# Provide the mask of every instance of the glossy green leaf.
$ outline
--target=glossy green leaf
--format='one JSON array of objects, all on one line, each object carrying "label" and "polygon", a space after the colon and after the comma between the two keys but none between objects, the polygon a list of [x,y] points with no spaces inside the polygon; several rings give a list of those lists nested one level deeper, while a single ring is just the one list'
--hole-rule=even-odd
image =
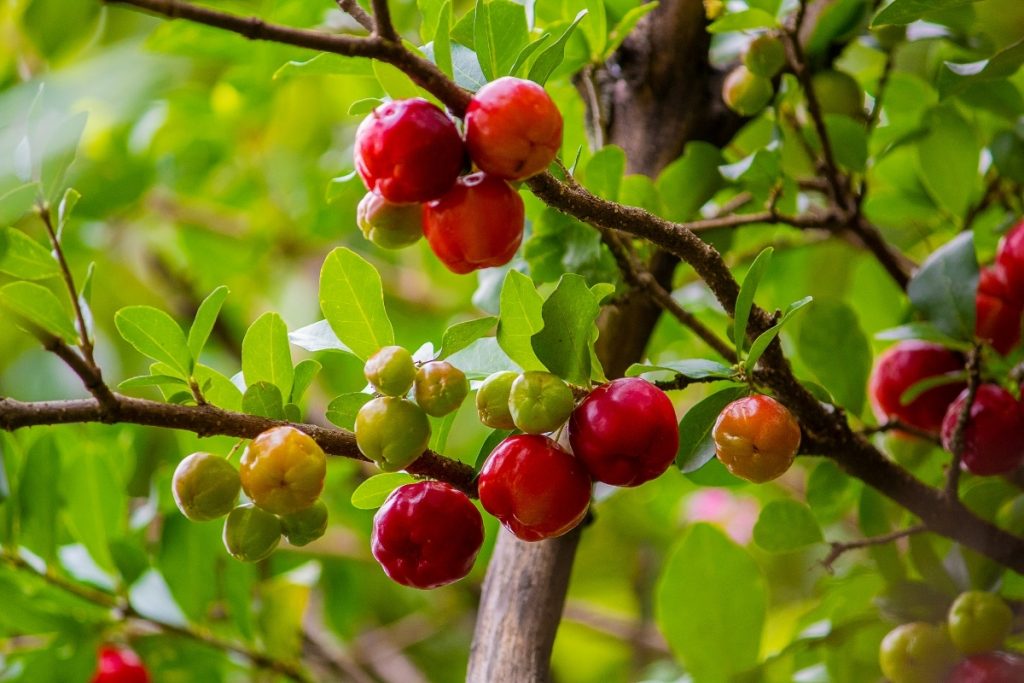
[{"label": "glossy green leaf", "polygon": [[394,330],[384,307],[382,283],[379,274],[371,264],[354,252],[346,248],[337,248],[328,255],[321,272],[320,285],[320,302],[321,308],[330,326],[340,341],[353,351],[363,361],[381,348],[394,343]]},{"label": "glossy green leaf", "polygon": [[551,37],[551,33],[543,33],[540,37],[524,46],[520,51],[509,71],[509,75],[518,77],[519,73],[536,51],[547,43]]},{"label": "glossy green leaf", "polygon": [[969,123],[954,108],[944,106],[932,110],[926,118],[927,134],[916,142],[920,178],[934,202],[959,219],[965,214],[979,183],[978,169],[981,150],[975,132]]},{"label": "glossy green leaf", "polygon": [[629,9],[618,21],[608,36],[608,41],[600,60],[603,62],[608,60],[618,48],[629,34],[636,26],[641,19],[657,7],[660,3],[655,1],[646,3]]},{"label": "glossy green leaf", "polygon": [[554,291],[543,304],[542,311],[544,327],[531,338],[532,347],[537,357],[549,371],[571,383],[585,386],[589,384],[591,375],[591,332],[600,309],[596,299],[583,278],[574,274],[566,274],[560,280]]},{"label": "glossy green leaf", "polygon": [[328,53],[322,53],[306,60],[296,60],[290,61],[281,66],[273,75],[274,80],[298,76],[321,75],[339,75],[373,77],[374,73],[370,60],[356,57],[350,57]]},{"label": "glossy green leaf", "polygon": [[707,30],[712,34],[770,28],[778,26],[778,22],[772,14],[759,9],[749,9],[738,12],[730,12],[710,25]]},{"label": "glossy green leaf", "polygon": [[715,447],[712,437],[712,431],[719,415],[726,406],[749,393],[749,389],[744,386],[736,386],[723,389],[703,399],[694,405],[684,414],[679,423],[679,443],[675,462],[677,467],[684,473],[696,472],[715,457]]},{"label": "glossy green leaf", "polygon": [[453,77],[453,62],[450,38],[452,6],[450,1],[446,0],[441,7],[436,31],[433,36],[433,52],[434,60],[439,69],[449,77]]},{"label": "glossy green leaf", "polygon": [[769,267],[774,249],[770,247],[763,250],[756,258],[749,268],[741,285],[734,311],[733,339],[738,355],[742,356],[742,352],[745,347],[747,325],[757,289],[763,276]]},{"label": "glossy green leaf", "polygon": [[48,249],[29,237],[24,233],[13,228],[6,228],[0,232],[0,271],[20,279],[39,280],[60,275],[60,268]]},{"label": "glossy green leaf", "polygon": [[402,472],[386,473],[377,474],[365,480],[353,491],[350,501],[353,507],[363,510],[371,510],[380,507],[394,490],[404,485],[413,483],[417,480],[410,475]]},{"label": "glossy green leaf", "polygon": [[528,79],[543,85],[552,73],[564,60],[565,52],[565,46],[577,25],[587,15],[587,10],[583,9],[578,13],[572,23],[568,26],[554,43],[542,51],[530,69]]},{"label": "glossy green leaf", "polygon": [[372,399],[374,395],[365,393],[349,393],[340,395],[331,401],[327,408],[325,416],[331,423],[339,427],[350,431],[354,429],[355,418],[360,408]]},{"label": "glossy green leaf", "polygon": [[754,369],[759,359],[794,315],[812,301],[812,297],[808,296],[789,305],[777,323],[760,334],[751,345],[748,355],[745,361],[745,367],[748,373]]},{"label": "glossy green leaf", "polygon": [[971,4],[979,0],[895,0],[890,4],[882,9],[871,22],[872,27],[889,24],[909,24],[928,15],[932,12]]},{"label": "glossy green leaf", "polygon": [[908,285],[907,292],[911,302],[918,311],[942,333],[959,340],[969,340],[973,338],[975,326],[975,301],[979,270],[972,233],[962,233],[932,253],[915,274]]},{"label": "glossy green leaf", "polygon": [[198,359],[213,329],[224,302],[229,292],[228,287],[220,286],[205,298],[198,309],[188,335],[188,347],[193,359]]},{"label": "glossy green leaf", "polygon": [[373,72],[384,92],[394,100],[422,97],[423,93],[406,74],[393,65],[373,59],[372,64]]},{"label": "glossy green leaf", "polygon": [[[519,372],[524,370],[506,354],[499,345],[497,338],[491,337],[482,337],[463,349],[451,355],[447,360],[461,370],[470,379],[482,379],[496,372],[509,370]],[[544,368],[538,361],[538,369]]]},{"label": "glossy green leaf", "polygon": [[679,222],[693,219],[699,210],[725,183],[718,169],[722,162],[721,150],[707,142],[693,141],[686,144],[683,155],[667,166],[658,176],[656,187],[665,205],[665,218]]},{"label": "glossy green leaf", "polygon": [[352,350],[339,340],[327,320],[322,320],[289,333],[289,342],[310,352],[325,351],[330,350],[353,354]]},{"label": "glossy green leaf", "polygon": [[525,370],[540,370],[544,367],[534,351],[531,338],[544,327],[543,308],[543,301],[529,277],[511,269],[506,276],[500,295],[500,315],[496,338],[502,350],[515,362]]},{"label": "glossy green leaf", "polygon": [[210,403],[226,410],[237,411],[242,410],[242,392],[231,380],[215,370],[201,364],[197,364],[193,373],[206,400]]},{"label": "glossy green leaf", "polygon": [[971,344],[963,340],[955,339],[941,332],[931,323],[922,321],[910,323],[881,331],[875,334],[875,339],[887,341],[920,340],[929,341],[954,349],[965,351],[971,349]]},{"label": "glossy green leaf", "polygon": [[242,397],[242,411],[249,414],[280,420],[286,419],[281,391],[276,385],[268,382],[259,382],[248,386]]},{"label": "glossy green leaf", "polygon": [[625,376],[638,376],[649,372],[664,371],[669,371],[690,379],[699,380],[712,378],[729,379],[735,375],[733,368],[727,365],[714,361],[703,359],[688,359],[677,361],[666,361],[656,365],[648,364],[633,364],[626,371]]},{"label": "glossy green leaf", "polygon": [[322,364],[313,359],[304,359],[295,366],[293,383],[290,395],[290,401],[294,403],[300,401],[313,382],[316,376],[322,368]]},{"label": "glossy green leaf", "polygon": [[287,328],[282,318],[276,313],[268,312],[258,318],[249,328],[243,340],[241,361],[243,373],[247,386],[265,382],[277,386],[282,397],[290,396],[294,374],[288,338]]},{"label": "glossy green leaf", "polygon": [[173,376],[156,374],[158,375],[143,375],[130,378],[124,380],[118,384],[118,388],[122,390],[155,386],[174,385],[182,387],[188,387],[188,383],[185,379]]},{"label": "glossy green leaf", "polygon": [[587,163],[584,175],[584,183],[594,194],[611,201],[617,201],[622,180],[625,171],[626,161],[625,153],[620,147],[613,145],[608,145],[596,152]]},{"label": "glossy green leaf", "polygon": [[[847,304],[838,300],[816,300],[808,309],[801,324],[797,338],[797,347],[800,357],[815,376],[829,391],[839,404],[855,415],[860,415],[864,407],[867,382],[871,367],[871,351],[870,344],[860,325],[856,312]],[[842,362],[837,363],[836,358],[841,358]]]},{"label": "glossy green leaf", "polygon": [[810,509],[802,503],[792,500],[785,499],[770,502],[762,510],[753,531],[754,541],[763,549],[772,553],[791,552],[823,541],[822,532]]},{"label": "glossy green leaf", "polygon": [[497,317],[489,316],[455,324],[447,328],[442,337],[441,347],[436,359],[444,359],[452,354],[465,348],[470,344],[487,334],[499,322]]},{"label": "glossy green leaf", "polygon": [[77,344],[78,334],[72,321],[70,313],[49,289],[34,283],[20,281],[5,285],[0,290],[0,306],[13,315],[20,325],[24,325],[32,334],[41,331],[45,334],[56,336],[69,344]]},{"label": "glossy green leaf", "polygon": [[524,244],[523,254],[529,266],[531,276],[537,283],[556,282],[564,273],[573,273],[583,276],[590,284],[617,280],[619,276],[615,260],[601,239],[600,233],[587,225],[551,208],[545,208],[532,226],[532,234]]},{"label": "glossy green leaf", "polygon": [[149,306],[131,306],[118,311],[115,317],[115,324],[121,336],[139,352],[152,359],[166,364],[182,377],[188,377],[191,372],[193,361],[184,333],[178,323],[165,312]]}]

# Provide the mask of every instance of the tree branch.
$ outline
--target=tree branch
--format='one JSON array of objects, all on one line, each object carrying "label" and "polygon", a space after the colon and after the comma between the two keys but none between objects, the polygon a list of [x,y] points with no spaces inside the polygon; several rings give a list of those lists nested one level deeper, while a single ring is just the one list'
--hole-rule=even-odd
[{"label": "tree branch", "polygon": [[358,4],[357,0],[336,0],[339,9],[353,17],[361,26],[372,32],[375,30],[373,17],[368,13]]},{"label": "tree branch", "polygon": [[372,0],[372,5],[374,13],[374,30],[376,34],[387,41],[396,42],[400,42],[400,39],[395,29],[391,19],[389,6],[387,0]]}]

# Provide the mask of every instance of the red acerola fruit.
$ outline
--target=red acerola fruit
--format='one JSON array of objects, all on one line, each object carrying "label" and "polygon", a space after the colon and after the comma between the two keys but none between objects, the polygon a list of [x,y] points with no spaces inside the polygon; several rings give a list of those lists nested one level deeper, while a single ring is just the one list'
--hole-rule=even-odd
[{"label": "red acerola fruit", "polygon": [[374,518],[371,540],[372,554],[389,578],[403,585],[423,589],[436,588],[461,579],[469,573],[482,544],[484,533],[481,515],[466,495],[448,484],[435,481],[422,481],[400,487],[391,493]]},{"label": "red acerola fruit", "polygon": [[976,319],[975,334],[978,338],[988,342],[998,352],[1003,355],[1008,354],[1019,342],[1021,338],[1022,322],[1024,315],[1024,306],[984,293],[979,289],[976,298]]},{"label": "red acerola fruit", "polygon": [[752,482],[761,483],[775,479],[785,473],[792,464],[800,444],[801,434],[799,425],[787,408],[771,397],[759,394],[736,400],[728,405],[717,418],[712,434],[718,459],[732,474]]},{"label": "red acerola fruit", "polygon": [[1018,299],[1024,299],[1024,219],[1015,225],[1007,234],[1002,241],[999,248],[996,261],[997,265],[1004,269],[1007,281],[1010,287],[1011,292],[1016,294]]},{"label": "red acerola fruit", "polygon": [[361,123],[356,132],[354,154],[356,168],[368,189],[376,192],[390,202],[399,203],[423,202],[441,197],[451,188],[463,166],[465,154],[463,142],[453,121],[439,108],[423,99],[416,98],[389,102],[378,107]]},{"label": "red acerola fruit", "polygon": [[678,447],[678,426],[672,402],[663,391],[641,378],[622,378],[598,387],[573,411],[569,421],[569,438],[573,452],[584,464],[594,480],[616,486],[637,486],[662,474],[674,460]]},{"label": "red acerola fruit", "polygon": [[537,541],[562,535],[577,526],[583,519],[589,506],[591,491],[591,480],[583,464],[547,437],[539,435],[515,435],[505,439],[492,452],[481,471],[478,480],[478,489],[481,503],[486,511],[495,516],[508,530],[524,541]]},{"label": "red acerola fruit", "polygon": [[[983,384],[978,389],[964,433],[962,460],[964,468],[976,475],[994,475],[1008,473],[1024,464],[1024,414],[1020,403],[1006,390],[996,384]],[[952,450],[952,442],[957,422],[967,400],[966,388],[949,407],[943,420],[941,435],[944,448]]]},{"label": "red acerola fruit", "polygon": [[562,144],[563,120],[557,107],[543,87],[531,81],[510,77],[502,77],[484,86],[472,98],[465,117],[466,143],[473,161],[482,171],[509,180],[521,180],[544,171],[555,158]]},{"label": "red acerola fruit", "polygon": [[150,683],[151,679],[147,670],[138,656],[132,650],[106,645],[99,650],[97,669],[90,683]]},{"label": "red acerola fruit", "polygon": [[425,205],[423,213],[424,234],[435,254],[449,270],[458,274],[465,274],[478,269],[504,265],[512,259],[521,244],[524,226],[524,207],[522,199],[515,190],[500,178],[483,173],[475,173],[458,179],[454,187],[442,197]]},{"label": "red acerola fruit", "polygon": [[1024,680],[1024,658],[1019,656],[1001,652],[990,652],[971,656],[961,661],[949,674],[946,683],[1019,683]]},{"label": "red acerola fruit", "polygon": [[938,432],[947,409],[966,385],[964,381],[937,386],[924,392],[906,405],[902,404],[901,397],[909,389],[920,381],[936,376],[964,370],[964,362],[959,355],[939,345],[921,341],[903,341],[886,350],[877,360],[869,382],[869,392],[874,410],[879,420],[897,419],[911,426],[930,432]]}]

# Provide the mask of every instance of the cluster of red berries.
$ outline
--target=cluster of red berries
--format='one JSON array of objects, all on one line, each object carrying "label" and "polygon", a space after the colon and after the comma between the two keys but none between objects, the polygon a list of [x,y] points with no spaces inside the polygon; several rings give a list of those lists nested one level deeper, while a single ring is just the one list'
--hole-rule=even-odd
[{"label": "cluster of red berries", "polygon": [[976,336],[990,343],[999,353],[1006,355],[1020,342],[1024,315],[1024,221],[1020,221],[1006,236],[1000,245],[995,262],[981,271],[976,298]]},{"label": "cluster of red berries", "polygon": [[981,591],[968,591],[961,595],[951,604],[945,623],[914,622],[900,625],[887,634],[880,645],[879,660],[882,671],[891,683],[1018,683],[1024,680],[1024,657],[998,650],[1010,634],[1014,620],[1013,612],[998,595]]},{"label": "cluster of red berries", "polygon": [[[238,470],[225,458],[209,453],[194,453],[180,462],[173,475],[172,492],[179,510],[190,520],[200,522],[213,520],[227,515],[223,530],[223,543],[231,556],[242,561],[253,562],[266,558],[277,546],[283,536],[292,546],[303,546],[321,537],[326,532],[328,513],[325,504],[319,500],[326,474],[326,457],[319,445],[308,435],[290,426],[280,426],[262,433],[254,439],[244,453]],[[241,489],[252,502],[235,506]]]},{"label": "cluster of red berries", "polygon": [[105,645],[100,648],[98,655],[97,669],[92,678],[90,683],[150,683],[151,679],[149,673],[140,659],[132,650],[111,645]]},{"label": "cluster of red berries", "polygon": [[[482,268],[504,265],[512,259],[522,240],[524,221],[524,202],[509,182],[521,181],[545,170],[561,148],[563,121],[557,107],[540,84],[507,76],[487,84],[472,97],[464,119],[465,141],[452,118],[423,98],[393,101],[376,108],[360,125],[355,136],[355,167],[369,191],[358,206],[357,221],[365,236],[382,248],[406,247],[424,235],[437,257],[453,272],[463,274]],[[467,154],[478,171],[464,175]]]}]

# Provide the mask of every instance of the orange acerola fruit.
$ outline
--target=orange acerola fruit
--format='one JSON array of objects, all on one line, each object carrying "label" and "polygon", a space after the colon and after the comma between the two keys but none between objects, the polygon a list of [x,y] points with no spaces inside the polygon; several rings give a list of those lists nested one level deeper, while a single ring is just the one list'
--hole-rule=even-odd
[{"label": "orange acerola fruit", "polygon": [[276,515],[287,515],[309,507],[317,500],[323,488],[326,474],[326,456],[318,444],[306,434],[293,427],[281,426],[265,431],[254,439],[241,458],[240,475],[242,487],[246,494],[259,507]]},{"label": "orange acerola fruit", "polygon": [[794,417],[781,403],[766,395],[753,395],[730,403],[719,416],[713,429],[713,437],[717,456],[722,463],[734,475],[755,483],[762,483],[779,477],[789,469],[799,448],[801,437],[800,428]]}]

